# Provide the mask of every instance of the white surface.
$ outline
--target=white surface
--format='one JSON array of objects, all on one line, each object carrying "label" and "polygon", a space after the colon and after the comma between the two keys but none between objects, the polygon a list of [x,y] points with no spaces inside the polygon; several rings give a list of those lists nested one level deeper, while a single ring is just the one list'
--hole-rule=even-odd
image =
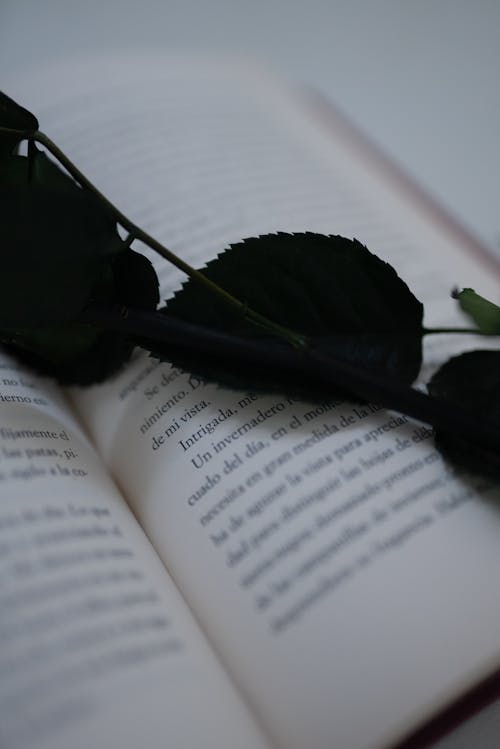
[{"label": "white surface", "polygon": [[[10,92],[9,79],[22,67],[35,65],[40,61],[76,53],[97,51],[110,46],[120,49],[148,47],[172,51],[235,52],[260,59],[291,80],[317,88],[340,107],[414,177],[454,213],[485,242],[500,253],[500,221],[498,207],[500,176],[498,73],[500,69],[500,3],[490,0],[467,3],[461,0],[422,0],[416,4],[395,0],[338,1],[318,0],[209,0],[88,0],[84,3],[64,0],[0,0],[0,64],[3,91]],[[500,743],[500,709],[497,704],[439,744],[439,749],[497,749]]]}]

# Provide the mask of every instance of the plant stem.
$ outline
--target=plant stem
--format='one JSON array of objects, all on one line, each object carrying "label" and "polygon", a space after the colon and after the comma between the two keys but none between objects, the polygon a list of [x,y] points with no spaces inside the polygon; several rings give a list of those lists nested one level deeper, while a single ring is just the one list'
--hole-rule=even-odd
[{"label": "plant stem", "polygon": [[157,313],[92,304],[78,318],[83,322],[127,334],[141,345],[148,341],[160,341],[168,352],[168,345],[228,361],[236,361],[267,369],[276,378],[280,371],[302,375],[312,386],[320,384],[338,387],[365,400],[402,413],[454,435],[461,435],[469,441],[496,454],[500,452],[500,430],[497,423],[482,414],[480,420],[476,413],[458,403],[452,403],[424,393],[385,375],[358,366],[311,348],[299,351],[285,345],[236,336],[193,324]]},{"label": "plant stem", "polygon": [[485,336],[494,336],[499,334],[497,333],[492,333],[478,329],[474,328],[448,328],[445,327],[441,328],[423,328],[423,335],[438,334],[469,334]]},{"label": "plant stem", "polygon": [[65,168],[78,183],[93,193],[113,214],[117,222],[129,232],[128,242],[136,239],[142,242],[186,274],[192,279],[201,284],[227,304],[238,310],[247,321],[267,330],[290,343],[295,348],[303,348],[308,345],[306,337],[279,324],[267,318],[251,308],[218,285],[198,270],[191,266],[130,220],[105,197],[47,135],[37,130],[32,136],[32,139],[44,146]]}]

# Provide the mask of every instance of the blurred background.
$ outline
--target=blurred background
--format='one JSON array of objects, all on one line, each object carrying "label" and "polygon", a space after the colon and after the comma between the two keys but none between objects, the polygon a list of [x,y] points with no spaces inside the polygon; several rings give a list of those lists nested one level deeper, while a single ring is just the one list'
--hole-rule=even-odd
[{"label": "blurred background", "polygon": [[498,207],[500,191],[500,101],[497,88],[500,71],[500,4],[499,0],[418,0],[183,0],[0,0],[0,66],[4,89],[8,91],[9,74],[52,59],[106,50],[142,48],[238,55],[256,59],[294,83],[314,88],[331,100],[425,188],[463,222],[481,240],[500,255],[500,217]]},{"label": "blurred background", "polygon": [[[0,0],[0,54],[1,88],[9,93],[9,82],[21,71],[75,55],[140,49],[236,55],[255,60],[296,85],[315,89],[336,105],[419,184],[500,257],[500,147],[500,99],[497,92],[500,69],[500,0],[337,0],[91,0]],[[500,703],[488,709],[439,744],[437,749],[497,749],[500,745]]]}]

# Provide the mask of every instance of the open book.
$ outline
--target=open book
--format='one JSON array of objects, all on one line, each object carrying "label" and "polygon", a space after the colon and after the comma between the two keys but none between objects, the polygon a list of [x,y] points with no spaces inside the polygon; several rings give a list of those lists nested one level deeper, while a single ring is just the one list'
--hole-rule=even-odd
[{"label": "open book", "polygon": [[[96,387],[63,389],[0,354],[0,743],[2,749],[177,748],[260,749],[384,749],[424,738],[423,727],[481,684],[490,683],[500,665],[500,598],[495,584],[500,572],[500,493],[489,480],[464,473],[442,461],[427,427],[393,412],[331,400],[320,404],[221,388],[137,352],[129,365],[111,381]],[[498,281],[493,265],[470,239],[380,159],[340,117],[303,94],[238,65],[163,59],[134,58],[62,65],[4,86],[6,92],[39,115],[41,126],[123,212],[196,267],[241,238],[277,231],[312,231],[353,236],[394,265],[426,307],[428,324],[453,324],[458,314],[448,296],[452,285],[466,285],[494,298]],[[426,350],[426,361],[438,363],[465,341],[441,337]],[[180,283],[181,275],[156,258],[166,298]]]}]

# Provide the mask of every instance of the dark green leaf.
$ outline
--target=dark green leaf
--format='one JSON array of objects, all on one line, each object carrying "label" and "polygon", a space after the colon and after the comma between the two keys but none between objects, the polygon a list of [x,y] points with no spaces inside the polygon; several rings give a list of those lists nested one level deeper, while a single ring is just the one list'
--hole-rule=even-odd
[{"label": "dark green leaf", "polygon": [[[204,274],[266,317],[308,337],[313,345],[324,351],[406,382],[414,381],[421,366],[422,306],[391,267],[379,259],[358,242],[337,236],[325,236],[311,233],[293,234],[279,233],[245,240],[221,254],[203,269]],[[165,314],[234,334],[269,340],[269,334],[253,325],[194,281],[188,281],[167,305]],[[206,356],[199,360],[186,354],[183,349],[151,345],[154,354],[213,378],[236,386],[301,390],[303,385],[294,374],[290,383],[286,373],[269,372],[256,361],[255,367],[241,366]]]},{"label": "dark green leaf", "polygon": [[[42,186],[46,189],[57,192],[59,191],[74,195],[72,194],[83,192],[71,176],[60,167],[44,152],[34,146],[34,151],[32,164],[30,167],[31,172],[29,178],[33,182]],[[100,203],[97,209],[97,202],[89,193],[85,193],[96,203],[96,210],[107,212]]]},{"label": "dark green leaf", "polygon": [[57,196],[28,186],[7,191],[0,189],[0,223],[2,234],[2,271],[0,279],[0,327],[37,327],[71,320],[83,308],[103,270],[105,262],[121,248],[121,241],[106,216],[99,214],[83,194],[76,199],[62,193]]},{"label": "dark green leaf", "polygon": [[154,310],[159,300],[157,275],[147,258],[131,250],[118,236],[114,215],[87,190],[81,188],[72,178],[41,151],[34,148],[30,164],[27,157],[9,155],[3,159],[0,174],[0,213],[2,268],[0,279],[0,340],[14,349],[23,360],[43,372],[55,375],[61,381],[87,383],[101,379],[115,370],[129,357],[133,344],[122,335],[106,332],[75,321],[88,302],[98,300],[111,304]]},{"label": "dark green leaf", "polygon": [[[428,386],[431,395],[459,404],[464,404],[476,414],[478,421],[485,417],[497,422],[500,433],[500,351],[479,350],[462,354],[449,360],[433,377]],[[476,446],[463,437],[436,431],[436,443],[443,453],[464,467],[481,472],[487,472],[498,477],[500,473],[500,455]]]},{"label": "dark green leaf", "polygon": [[37,131],[39,127],[36,117],[27,110],[19,105],[4,93],[0,91],[0,155],[8,154],[12,153],[20,141]]},{"label": "dark green leaf", "polygon": [[[60,167],[41,150],[37,148],[36,144],[32,144],[32,153],[31,158],[19,155],[11,155],[2,159],[2,167],[0,171],[0,185],[7,188],[27,185],[28,183],[33,187],[46,190],[57,195],[61,192],[73,196],[78,196],[82,194],[82,190],[69,174]],[[94,202],[96,209],[107,214],[110,213],[89,192],[84,191],[88,198]]]},{"label": "dark green leaf", "polygon": [[0,91],[0,127],[14,130],[25,135],[30,135],[37,131],[39,127],[37,118],[30,112],[18,104],[12,99],[4,93]]},{"label": "dark green leaf", "polygon": [[155,309],[160,300],[158,277],[150,261],[143,255],[128,248],[125,252],[121,253],[113,260],[112,267],[116,290],[115,302],[131,307],[141,309]]},{"label": "dark green leaf", "polygon": [[481,332],[489,334],[500,334],[500,307],[479,295],[473,289],[467,288],[459,292],[454,294],[461,308],[475,323]]},{"label": "dark green leaf", "polygon": [[3,170],[4,159],[9,156],[16,152],[18,146],[22,138],[17,135],[13,135],[9,132],[0,132],[0,178]]},{"label": "dark green leaf", "polygon": [[2,268],[0,279],[0,328],[27,328],[64,323],[74,318],[89,298],[94,287],[114,255],[126,248],[116,231],[115,223],[108,210],[103,208],[91,194],[83,190],[41,152],[36,152],[30,179],[28,171],[27,158],[16,156],[9,157],[0,185],[0,213]]},{"label": "dark green leaf", "polygon": [[41,374],[53,376],[62,384],[73,384],[88,385],[101,381],[115,372],[128,360],[135,344],[122,335],[102,331],[91,326],[73,323],[60,326],[51,326],[35,331],[23,331],[21,336],[12,344],[5,345],[17,358]]},{"label": "dark green leaf", "polygon": [[[14,353],[37,371],[57,377],[59,382],[85,385],[99,382],[120,368],[129,358],[135,344],[126,334],[111,332],[77,322],[68,322],[62,324],[22,330],[0,332],[0,339],[11,346]],[[109,268],[93,291],[92,299],[123,307],[133,306],[139,309],[155,310],[159,297],[157,276],[149,260],[131,249],[127,249],[112,260]]]},{"label": "dark green leaf", "polygon": [[10,154],[3,157],[0,163],[0,188],[10,189],[11,188],[25,185],[29,182],[28,159],[24,156]]}]

